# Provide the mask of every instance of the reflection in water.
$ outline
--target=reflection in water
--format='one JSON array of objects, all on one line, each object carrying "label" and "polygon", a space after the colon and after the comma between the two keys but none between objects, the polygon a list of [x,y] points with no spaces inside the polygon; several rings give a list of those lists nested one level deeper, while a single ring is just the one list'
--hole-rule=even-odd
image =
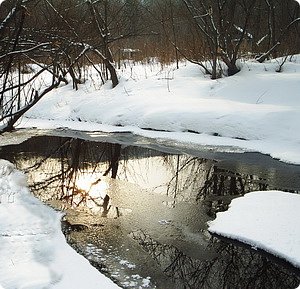
[{"label": "reflection in water", "polygon": [[140,230],[131,233],[132,238],[138,242],[151,256],[161,267],[165,274],[173,280],[177,288],[233,288],[237,289],[254,288],[295,288],[297,285],[297,279],[291,276],[286,272],[280,270],[277,265],[266,258],[242,247],[239,247],[212,239],[209,246],[213,246],[216,253],[216,256],[210,260],[204,262],[188,256],[173,246],[162,244],[154,240],[147,234]]},{"label": "reflection in water", "polygon": [[[27,172],[31,188],[36,196],[55,207],[67,211],[66,219],[63,224],[67,239],[79,252],[87,257],[99,270],[106,271],[125,287],[140,288],[145,282],[152,288],[286,288],[295,288],[300,280],[292,273],[254,251],[221,241],[209,236],[206,223],[219,211],[226,210],[232,199],[253,190],[284,189],[275,187],[270,179],[220,168],[217,162],[188,155],[174,155],[143,148],[109,143],[91,142],[78,139],[53,137],[35,137],[17,146],[1,147],[0,158],[4,156],[15,163],[18,168]],[[127,261],[135,264],[135,268],[124,268]],[[152,282],[140,276],[152,276]]]},{"label": "reflection in water", "polygon": [[[94,213],[100,213],[104,216],[108,216],[111,210],[111,214],[119,216],[121,211],[117,208],[111,208],[109,195],[106,194],[108,178],[106,177],[116,178],[118,169],[121,146],[112,144],[96,145],[92,148],[85,141],[78,139],[58,139],[50,137],[46,138],[51,145],[48,149],[46,156],[41,155],[37,155],[30,159],[29,158],[17,160],[20,167],[28,173],[32,191],[44,201],[56,199],[62,201],[66,204],[74,208],[79,207],[84,208],[88,208]],[[32,148],[31,143],[27,147]],[[98,156],[98,149],[101,150]]]}]

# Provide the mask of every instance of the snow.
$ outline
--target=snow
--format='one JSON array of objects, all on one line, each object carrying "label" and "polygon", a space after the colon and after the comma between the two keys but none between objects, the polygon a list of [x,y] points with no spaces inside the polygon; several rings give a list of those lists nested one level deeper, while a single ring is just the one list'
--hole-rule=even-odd
[{"label": "snow", "polygon": [[34,289],[46,288],[61,289],[71,288],[108,289],[120,288],[90,265],[87,260],[78,254],[67,244],[61,231],[60,222],[62,215],[43,204],[31,195],[27,187],[26,178],[24,174],[16,170],[12,164],[4,160],[0,160],[0,249],[1,253],[0,264],[0,288],[11,289],[19,288]]},{"label": "snow", "polygon": [[255,248],[263,249],[263,250],[288,261],[300,269],[300,248],[299,244],[300,236],[300,228],[298,222],[300,218],[300,195],[279,191],[257,191],[249,193],[242,197],[233,200],[228,211],[217,213],[217,218],[209,223],[209,231],[216,234],[243,242]]},{"label": "snow", "polygon": [[[259,63],[253,60],[240,60],[239,65],[241,71],[233,76],[212,80],[195,64],[182,62],[178,70],[172,65],[164,67],[157,63],[151,63],[146,65],[130,62],[118,71],[120,82],[113,90],[110,83],[101,86],[99,78],[94,73],[91,79],[80,85],[78,91],[72,90],[72,83],[63,85],[47,94],[21,119],[18,128],[29,128],[36,127],[41,129],[66,128],[85,131],[130,132],[147,137],[171,139],[175,142],[190,143],[222,151],[259,151],[286,162],[300,164],[300,97],[300,54],[287,59],[280,73],[276,72],[282,61],[281,58]],[[85,288],[88,283],[90,288],[120,288],[95,269],[81,256],[68,246],[60,229],[61,214],[45,206],[31,195],[27,187],[25,176],[6,161],[0,159],[0,288],[37,288]],[[300,195],[277,191],[253,192],[232,201],[230,208],[227,212],[218,213],[217,219],[209,223],[209,231],[227,237],[235,239],[283,258],[300,268],[300,248],[299,243],[300,233],[298,222],[300,215]],[[51,82],[51,75],[43,74],[42,84]],[[128,267],[133,266],[125,260],[120,260]],[[169,220],[160,220],[161,225],[167,224]],[[150,282],[145,278],[146,285]]]},{"label": "snow", "polygon": [[281,73],[275,72],[283,59],[275,59],[262,64],[252,60],[240,61],[241,71],[236,75],[215,80],[211,80],[209,76],[203,74],[200,67],[194,64],[182,63],[177,71],[173,65],[163,68],[158,64],[143,65],[131,63],[118,71],[120,80],[120,84],[112,90],[110,82],[98,88],[95,74],[93,79],[80,86],[78,91],[73,91],[71,83],[54,90],[45,96],[37,105],[27,112],[18,127],[23,128],[37,127],[45,129],[63,127],[80,130],[109,132],[116,131],[129,131],[146,137],[171,139],[175,141],[216,147],[222,151],[230,147],[238,151],[258,151],[287,162],[300,164],[300,133],[298,126],[300,119],[300,101],[299,97],[300,85],[300,54],[288,59],[284,65]]}]

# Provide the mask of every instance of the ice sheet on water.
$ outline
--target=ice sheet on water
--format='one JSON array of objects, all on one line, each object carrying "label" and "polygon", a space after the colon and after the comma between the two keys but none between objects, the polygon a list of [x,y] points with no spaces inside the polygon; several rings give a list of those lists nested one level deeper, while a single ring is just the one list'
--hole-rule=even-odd
[{"label": "ice sheet on water", "polygon": [[262,249],[270,253],[287,260],[295,266],[300,268],[300,248],[299,244],[300,236],[300,228],[298,221],[300,218],[300,195],[279,191],[257,191],[249,193],[242,197],[233,200],[228,211],[217,213],[217,218],[213,221],[209,222],[209,231],[216,234],[241,241],[254,247]]}]

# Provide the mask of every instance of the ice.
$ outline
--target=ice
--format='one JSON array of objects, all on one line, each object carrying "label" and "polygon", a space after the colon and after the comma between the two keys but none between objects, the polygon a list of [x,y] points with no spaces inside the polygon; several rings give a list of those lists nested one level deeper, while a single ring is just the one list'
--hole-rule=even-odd
[{"label": "ice", "polygon": [[250,245],[255,248],[258,248],[281,258],[285,259],[300,269],[300,228],[298,221],[300,218],[300,195],[296,194],[279,191],[258,191],[249,193],[242,197],[233,200],[228,211],[217,213],[217,218],[209,223],[209,231],[216,234],[243,242]]}]

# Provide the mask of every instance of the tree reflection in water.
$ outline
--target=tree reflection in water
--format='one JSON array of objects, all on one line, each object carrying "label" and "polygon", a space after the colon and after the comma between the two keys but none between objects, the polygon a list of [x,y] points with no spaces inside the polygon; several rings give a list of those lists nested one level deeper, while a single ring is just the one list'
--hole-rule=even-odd
[{"label": "tree reflection in water", "polygon": [[[32,176],[31,189],[35,194],[45,201],[54,198],[64,202],[72,207],[83,207],[88,205],[94,207],[100,208],[103,216],[107,216],[111,208],[109,203],[110,197],[106,194],[105,190],[107,186],[105,182],[106,177],[116,178],[118,170],[119,160],[121,153],[121,145],[106,143],[103,145],[96,145],[91,147],[88,142],[80,139],[71,139],[59,138],[59,142],[55,142],[51,145],[51,149],[46,156],[38,159],[34,158],[34,164],[25,168],[25,171]],[[36,173],[39,169],[41,172],[39,181],[36,180]],[[118,217],[118,208],[114,208]]]},{"label": "tree reflection in water", "polygon": [[[231,200],[233,196],[242,195],[252,190],[266,190],[270,187],[267,181],[254,175],[247,175],[236,172],[220,169],[217,162],[187,155],[175,155],[157,152],[148,149],[135,147],[123,147],[119,144],[90,142],[79,139],[48,137],[38,137],[21,144],[22,154],[15,156],[18,166],[29,173],[29,175],[35,175],[35,180],[31,179],[32,189],[38,194],[43,195],[46,189],[48,197],[54,195],[58,199],[67,201],[71,205],[77,206],[85,202],[89,199],[99,205],[89,194],[95,187],[99,188],[103,176],[108,176],[135,183],[141,186],[167,195],[173,198],[174,206],[176,202],[189,200],[196,201],[218,202],[220,208],[224,204],[224,209]],[[153,181],[160,175],[165,175],[160,183]],[[30,155],[26,155],[26,149],[30,151]],[[46,149],[44,143],[48,143]],[[37,179],[35,173],[39,174]]]},{"label": "tree reflection in water", "polygon": [[216,256],[210,260],[205,261],[196,259],[186,255],[175,247],[171,245],[162,244],[151,238],[152,237],[141,230],[138,230],[131,233],[131,237],[139,243],[161,267],[165,274],[176,284],[176,288],[202,288],[200,289],[213,288],[257,289],[280,288],[295,288],[299,283],[300,279],[286,271],[278,267],[275,263],[251,250],[241,247],[236,246],[212,238],[209,245],[215,249]]},{"label": "tree reflection in water", "polygon": [[263,191],[268,189],[269,185],[266,180],[254,175],[248,175],[219,168],[217,162],[190,156],[182,155],[177,156],[165,156],[165,162],[173,172],[172,178],[168,181],[167,188],[167,194],[175,199],[173,203],[174,205],[178,199],[184,200],[188,197],[194,199],[198,202],[204,202],[207,207],[207,214],[212,217],[215,217],[216,212],[227,210],[229,204],[234,197],[241,196],[248,192],[258,190]]},{"label": "tree reflection in water", "polygon": [[[27,171],[31,188],[35,195],[44,201],[57,200],[76,210],[80,208],[86,210],[98,217],[111,217],[115,218],[125,215],[125,210],[117,206],[112,206],[110,191],[114,183],[109,179],[117,179],[123,181],[125,185],[133,183],[142,189],[168,197],[167,208],[172,210],[184,203],[205,211],[206,216],[197,215],[196,225],[198,229],[196,236],[206,225],[206,221],[214,217],[218,211],[226,210],[232,199],[254,190],[281,189],[285,188],[275,188],[269,180],[253,175],[223,169],[219,167],[217,162],[188,155],[167,154],[144,148],[128,146],[124,147],[119,144],[92,142],[70,138],[44,137],[37,137],[29,140],[18,146],[3,148],[0,152],[6,158],[16,163],[18,168]],[[159,265],[164,274],[176,284],[176,289],[187,288],[228,288],[232,289],[247,288],[295,288],[300,281],[295,275],[272,262],[268,258],[248,249],[211,238],[208,243],[215,253],[215,257],[204,260],[200,260],[187,255],[170,243],[162,243],[138,224],[130,235]],[[130,196],[127,204],[134,204],[138,197],[134,194]],[[182,210],[182,216],[177,216],[180,220],[188,219],[187,211]],[[145,199],[143,206],[151,205]]]}]

